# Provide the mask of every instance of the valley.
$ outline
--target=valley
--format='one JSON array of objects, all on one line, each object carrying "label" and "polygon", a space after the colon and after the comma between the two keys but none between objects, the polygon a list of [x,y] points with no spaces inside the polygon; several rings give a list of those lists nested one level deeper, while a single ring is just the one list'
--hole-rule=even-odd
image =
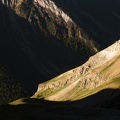
[{"label": "valley", "polygon": [[56,1],[58,0],[0,0],[0,74],[0,120],[49,120],[97,120],[120,120],[120,70],[119,68],[120,64],[120,26],[119,15],[120,17],[119,8],[120,2],[117,0],[64,0]]}]

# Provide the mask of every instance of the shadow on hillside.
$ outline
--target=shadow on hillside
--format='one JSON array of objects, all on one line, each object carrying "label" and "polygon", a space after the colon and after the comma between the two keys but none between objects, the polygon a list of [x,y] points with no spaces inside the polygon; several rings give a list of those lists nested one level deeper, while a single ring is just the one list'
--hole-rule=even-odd
[{"label": "shadow on hillside", "polygon": [[[119,8],[120,2],[112,0],[101,1],[93,0],[92,1],[86,0],[87,1],[83,0],[72,1],[74,0],[69,1],[61,0],[62,1],[54,0],[56,4],[69,14],[76,23],[86,32],[88,33],[86,34],[90,36],[89,37],[95,40],[100,44],[100,48],[103,49],[114,43],[117,39],[118,41],[120,37],[120,22],[118,16],[118,11],[120,11],[120,6]],[[115,14],[110,14],[113,13]],[[107,4],[108,3],[110,4]]]},{"label": "shadow on hillside", "polygon": [[0,17],[0,56],[1,54],[0,61],[0,66],[2,66],[6,69],[14,76],[16,80],[20,82],[28,92],[29,95],[32,95],[37,90],[38,84],[45,81],[57,76],[58,75],[73,68],[78,66],[83,63],[89,58],[83,53],[85,52],[77,53],[69,49],[67,49],[64,43],[53,36],[46,36],[42,33],[38,27],[33,25],[35,22],[34,18],[32,23],[30,24],[28,21],[23,18],[18,16],[12,9],[8,8],[0,2],[0,12],[1,10]]},{"label": "shadow on hillside", "polygon": [[1,120],[13,120],[11,119],[20,120],[28,120],[26,119],[33,120],[51,120],[55,119],[60,120],[84,120],[107,120],[105,119],[114,120],[119,120],[120,118],[120,102],[119,104],[120,98],[120,90],[114,89],[105,89],[107,90],[103,90],[95,94],[85,98],[81,100],[75,101],[58,102],[50,101],[45,100],[41,99],[28,98],[20,100],[25,104],[0,106],[0,116]]},{"label": "shadow on hillside", "polygon": [[99,91],[99,92],[85,98],[80,100],[74,101],[64,101],[60,102],[50,101],[42,99],[38,99],[34,98],[23,99],[23,104],[24,102],[29,105],[30,104],[36,104],[36,102],[39,106],[39,103],[43,102],[41,103],[48,105],[70,105],[82,108],[89,108],[94,107],[92,108],[104,107],[108,107],[115,108],[113,107],[120,109],[120,102],[119,104],[120,98],[120,90],[118,89],[105,89],[101,91]]}]

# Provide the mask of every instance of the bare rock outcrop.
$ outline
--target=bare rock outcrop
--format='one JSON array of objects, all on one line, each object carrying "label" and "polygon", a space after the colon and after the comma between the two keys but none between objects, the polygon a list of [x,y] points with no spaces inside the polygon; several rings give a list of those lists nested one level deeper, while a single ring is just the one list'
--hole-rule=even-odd
[{"label": "bare rock outcrop", "polygon": [[55,14],[57,15],[55,16],[62,17],[62,18],[65,22],[69,22],[67,21],[72,22],[73,22],[71,18],[65,13],[55,5],[55,3],[50,0],[35,0],[35,3],[37,3],[43,7],[44,8],[48,9]]},{"label": "bare rock outcrop", "polygon": [[2,0],[2,2],[4,5],[11,6],[15,6],[21,3],[23,0]]}]

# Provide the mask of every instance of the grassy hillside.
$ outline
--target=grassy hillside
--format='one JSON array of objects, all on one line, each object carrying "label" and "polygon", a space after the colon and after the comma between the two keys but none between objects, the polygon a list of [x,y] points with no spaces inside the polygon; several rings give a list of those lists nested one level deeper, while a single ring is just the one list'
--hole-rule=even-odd
[{"label": "grassy hillside", "polygon": [[81,66],[71,70],[51,80],[41,84],[38,86],[38,90],[37,91],[33,97],[36,98],[44,98],[48,100],[57,101],[68,101],[79,100],[89,96],[98,92],[102,90],[111,88],[114,89],[119,89],[120,85],[120,70],[118,66],[120,65],[120,53],[119,41],[104,50],[91,57],[86,63]]}]

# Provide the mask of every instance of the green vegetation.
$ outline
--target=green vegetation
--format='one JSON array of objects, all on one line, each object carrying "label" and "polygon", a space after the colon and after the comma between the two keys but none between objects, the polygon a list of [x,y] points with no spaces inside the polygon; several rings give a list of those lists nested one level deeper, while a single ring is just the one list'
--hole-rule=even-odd
[{"label": "green vegetation", "polygon": [[10,73],[3,67],[0,67],[0,105],[2,104],[6,104],[15,100],[24,96],[25,95],[25,91],[19,83],[17,83]]},{"label": "green vegetation", "polygon": [[114,58],[115,60],[104,68],[101,72],[102,74],[104,72],[112,66],[120,57],[119,55],[118,57]]}]

